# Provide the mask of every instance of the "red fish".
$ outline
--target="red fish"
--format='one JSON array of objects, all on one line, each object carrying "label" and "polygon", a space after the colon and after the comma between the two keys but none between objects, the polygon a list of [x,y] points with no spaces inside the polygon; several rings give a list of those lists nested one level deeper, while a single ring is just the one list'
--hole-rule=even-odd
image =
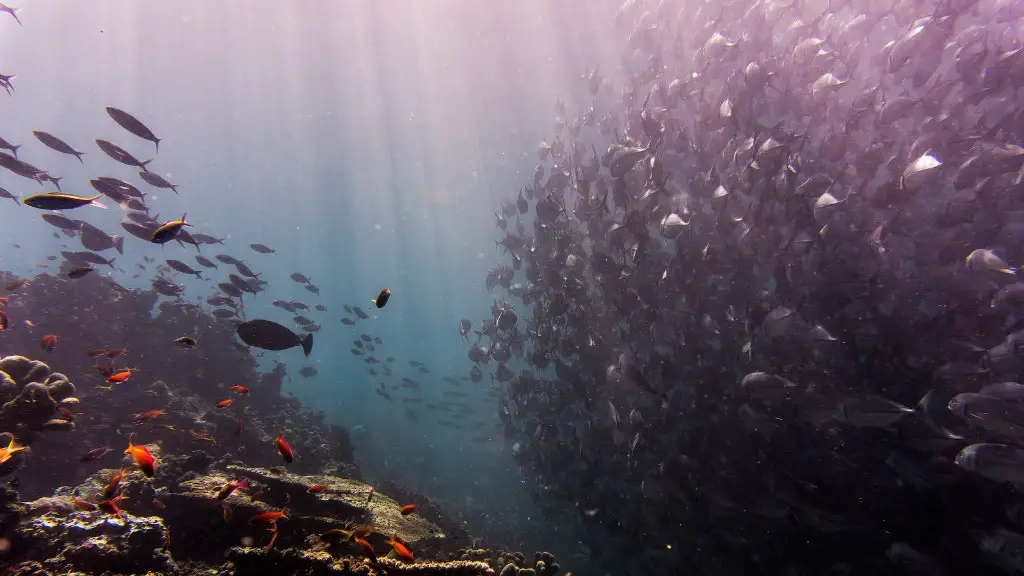
[{"label": "red fish", "polygon": [[112,374],[106,380],[106,382],[111,383],[121,383],[127,381],[131,377],[132,373],[138,371],[138,368],[128,368]]},{"label": "red fish", "polygon": [[215,406],[217,408],[224,408],[228,407],[233,403],[233,399],[226,399],[216,403]]},{"label": "red fish", "polygon": [[59,339],[56,334],[48,333],[43,336],[41,340],[41,348],[47,352],[52,353],[55,349],[58,343]]},{"label": "red fish", "polygon": [[280,455],[286,463],[292,463],[294,459],[294,453],[292,449],[281,433],[280,429],[277,429],[278,435],[274,442]]},{"label": "red fish", "polygon": [[273,535],[270,542],[263,552],[268,555],[272,549],[275,542],[278,536],[278,530],[275,523],[275,529],[274,527]]},{"label": "red fish", "polygon": [[0,331],[7,330],[9,325],[9,319],[6,311],[0,310]]},{"label": "red fish", "polygon": [[417,505],[413,504],[402,506],[400,514],[404,516],[411,514],[416,511]]},{"label": "red fish", "polygon": [[328,487],[324,484],[313,484],[307,489],[307,493],[312,494],[322,491]]},{"label": "red fish", "polygon": [[218,492],[216,496],[217,500],[224,500],[229,496],[237,489],[244,491],[248,489],[248,485],[247,480],[243,479],[244,480],[232,480],[225,484]]},{"label": "red fish", "polygon": [[77,509],[83,511],[87,511],[91,512],[96,510],[96,506],[93,504],[85,500],[76,497],[72,497],[70,501],[73,506]]},{"label": "red fish", "polygon": [[229,389],[238,393],[244,395],[248,394],[249,388],[244,386],[238,385],[234,385],[229,387]]},{"label": "red fish", "polygon": [[406,562],[414,562],[414,557],[410,550],[399,540],[397,536],[392,536],[388,542],[393,548],[395,552],[399,557],[402,560]]},{"label": "red fish", "polygon": [[365,554],[370,558],[372,562],[377,563],[377,558],[375,552],[373,548],[365,539],[361,538],[356,538],[355,540],[363,549]]},{"label": "red fish", "polygon": [[129,440],[129,445],[124,453],[132,456],[136,464],[146,476],[151,478],[154,476],[157,465],[156,461],[146,446],[135,446],[132,441],[132,433]]},{"label": "red fish", "polygon": [[8,282],[6,285],[6,289],[8,292],[12,292],[24,286],[30,285],[30,281],[26,279],[21,279]]},{"label": "red fish", "polygon": [[101,447],[99,448],[95,448],[86,453],[80,460],[80,462],[87,462],[96,460],[104,456],[114,449],[107,447]]},{"label": "red fish", "polygon": [[122,519],[122,511],[119,507],[119,503],[126,498],[124,495],[119,495],[112,499],[100,502],[97,507],[101,510]]},{"label": "red fish", "polygon": [[275,524],[280,519],[288,519],[287,513],[287,509],[283,509],[279,511],[269,511],[257,514],[250,519],[250,524]]},{"label": "red fish", "polygon": [[135,423],[139,423],[147,421],[158,416],[165,415],[165,411],[162,409],[154,409],[135,415],[134,420]]},{"label": "red fish", "polygon": [[104,489],[103,496],[106,500],[112,498],[116,493],[120,483],[129,473],[123,469],[113,476]]}]

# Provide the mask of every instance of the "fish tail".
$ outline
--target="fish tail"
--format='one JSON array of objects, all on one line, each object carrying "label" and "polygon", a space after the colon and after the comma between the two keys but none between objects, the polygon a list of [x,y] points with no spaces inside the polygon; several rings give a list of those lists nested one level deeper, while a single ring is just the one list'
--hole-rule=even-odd
[{"label": "fish tail", "polygon": [[17,160],[18,158],[18,149],[20,149],[23,145],[24,144],[20,145],[16,145],[11,147],[10,149],[13,155]]},{"label": "fish tail", "polygon": [[123,246],[124,238],[120,236],[114,236],[112,239],[115,248],[119,254],[123,255]]},{"label": "fish tail", "polygon": [[115,263],[116,258],[109,260],[107,263],[112,269],[117,270],[114,266],[114,261]]},{"label": "fish tail", "polygon": [[75,155],[84,166],[84,161],[82,158],[82,156],[86,154],[85,152],[75,152]]},{"label": "fish tail", "polygon": [[163,139],[159,138],[154,138],[154,142],[157,155],[159,152],[159,147],[160,141]]},{"label": "fish tail", "polygon": [[313,334],[309,333],[300,342],[305,356],[308,357],[312,351],[313,343]]},{"label": "fish tail", "polygon": [[148,160],[140,163],[139,166],[144,172],[149,172],[148,167],[147,169],[148,164],[152,162],[154,160],[152,159]]}]

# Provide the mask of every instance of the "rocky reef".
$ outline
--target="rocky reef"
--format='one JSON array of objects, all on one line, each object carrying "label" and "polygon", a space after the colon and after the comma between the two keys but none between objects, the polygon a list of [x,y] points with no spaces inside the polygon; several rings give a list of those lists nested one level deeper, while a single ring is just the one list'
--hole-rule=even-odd
[{"label": "rocky reef", "polygon": [[[20,356],[10,356],[0,360],[0,431],[12,434],[20,445],[30,445],[42,431],[63,430],[74,430],[74,424],[69,419],[52,417],[62,408],[66,413],[80,402],[74,397],[75,387],[64,374],[52,372],[47,364]],[[0,467],[0,476],[11,469],[8,467]]]},{"label": "rocky reef", "polygon": [[[228,464],[219,466],[201,451],[185,456],[168,456],[162,463],[161,473],[151,479],[133,470],[120,483],[121,508],[120,515],[90,506],[112,496],[108,485],[118,469],[100,470],[77,488],[61,488],[53,495],[17,505],[22,519],[5,537],[11,545],[4,558],[11,574],[97,573],[118,574],[306,574],[310,575],[359,574],[365,575],[388,574],[455,576],[553,576],[561,571],[553,556],[539,552],[531,563],[520,553],[498,550],[460,548],[464,535],[446,534],[436,523],[417,514],[403,515],[400,502],[372,490],[371,486],[353,478],[325,475],[301,475],[281,470]],[[365,542],[377,552],[371,559],[363,547],[348,536],[355,526],[373,527]],[[400,540],[415,554],[415,561],[402,561],[388,547],[391,536]],[[279,510],[286,515],[269,525],[254,522],[258,514]],[[238,486],[225,494],[224,486]]]}]

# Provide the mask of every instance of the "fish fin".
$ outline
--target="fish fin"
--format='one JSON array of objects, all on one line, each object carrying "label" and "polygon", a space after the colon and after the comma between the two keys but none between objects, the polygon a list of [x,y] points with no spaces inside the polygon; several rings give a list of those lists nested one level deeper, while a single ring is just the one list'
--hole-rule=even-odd
[{"label": "fish fin", "polygon": [[313,334],[309,332],[306,337],[300,340],[301,345],[305,356],[308,357],[312,351],[313,343]]},{"label": "fish fin", "polygon": [[100,202],[96,200],[92,200],[89,205],[97,207],[105,210],[109,209],[109,207]]}]

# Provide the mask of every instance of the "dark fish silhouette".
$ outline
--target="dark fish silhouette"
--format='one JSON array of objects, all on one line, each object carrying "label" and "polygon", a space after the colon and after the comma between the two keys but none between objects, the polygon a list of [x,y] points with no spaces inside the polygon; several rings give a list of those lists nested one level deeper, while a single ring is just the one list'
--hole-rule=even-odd
[{"label": "dark fish silhouette", "polygon": [[155,144],[157,154],[158,152],[161,139],[156,137],[150,129],[132,115],[122,110],[109,106],[105,108],[110,117],[123,128],[134,135],[152,142]]},{"label": "dark fish silhouette", "polygon": [[79,161],[84,164],[82,157],[85,153],[76,150],[65,142],[57,137],[42,131],[32,131],[33,135],[42,143],[53,150],[66,154],[76,156]]},{"label": "dark fish silhouette", "polygon": [[307,334],[302,338],[286,327],[268,320],[259,319],[246,322],[238,326],[237,332],[242,341],[251,346],[262,349],[278,351],[301,346],[306,357],[311,354],[313,343],[313,334]]}]

